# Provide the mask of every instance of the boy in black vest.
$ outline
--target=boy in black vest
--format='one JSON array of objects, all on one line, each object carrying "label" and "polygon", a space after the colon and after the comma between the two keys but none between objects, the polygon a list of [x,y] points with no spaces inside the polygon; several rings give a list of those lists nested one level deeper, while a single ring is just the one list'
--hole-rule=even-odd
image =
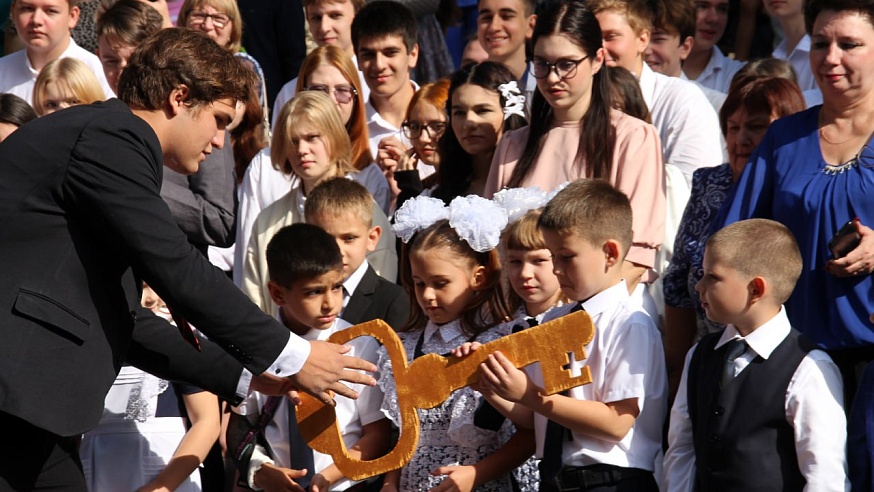
[{"label": "boy in black vest", "polygon": [[788,298],[802,269],[802,260],[794,238],[785,226],[771,220],[753,219],[730,224],[707,241],[703,263],[704,277],[696,286],[708,318],[728,325],[723,332],[706,335],[688,354],[671,416],[665,467],[667,491],[719,491],[849,490],[845,460],[846,420],[842,405],[843,391],[839,371],[828,355],[815,347],[791,327],[782,305]]}]

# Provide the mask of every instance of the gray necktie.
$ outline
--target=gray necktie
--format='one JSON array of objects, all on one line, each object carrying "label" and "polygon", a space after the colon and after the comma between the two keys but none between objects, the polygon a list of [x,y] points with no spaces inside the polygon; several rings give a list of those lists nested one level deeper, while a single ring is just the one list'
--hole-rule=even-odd
[{"label": "gray necktie", "polygon": [[736,359],[742,355],[747,350],[747,345],[745,341],[741,339],[733,339],[726,344],[725,361],[720,386],[721,388],[728,384],[735,376],[735,368],[734,364]]}]

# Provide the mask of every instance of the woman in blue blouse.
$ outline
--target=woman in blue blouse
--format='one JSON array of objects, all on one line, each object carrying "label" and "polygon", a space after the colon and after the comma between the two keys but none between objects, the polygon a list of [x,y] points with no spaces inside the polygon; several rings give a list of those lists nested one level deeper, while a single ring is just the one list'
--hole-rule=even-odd
[{"label": "woman in blue blouse", "polygon": [[[784,224],[796,235],[805,265],[793,295],[786,305],[788,316],[794,327],[827,350],[842,370],[848,402],[855,386],[854,365],[874,358],[874,330],[867,317],[874,309],[874,286],[870,275],[874,266],[874,231],[867,226],[874,223],[874,153],[870,139],[874,130],[874,3],[870,0],[812,0],[805,5],[806,28],[811,37],[810,65],[823,96],[823,105],[780,120],[772,125],[739,181],[736,193],[728,199],[724,224],[751,217],[772,218]],[[833,256],[828,247],[829,239],[850,220],[861,239],[859,245],[843,255]]]},{"label": "woman in blue blouse", "polygon": [[723,205],[727,194],[746,166],[751,154],[762,139],[770,123],[776,119],[803,110],[805,106],[802,94],[793,82],[780,78],[761,78],[749,76],[734,82],[720,112],[720,123],[727,143],[729,162],[719,166],[699,169],[693,175],[691,195],[678,230],[673,257],[663,279],[665,302],[665,348],[672,396],[678,385],[686,353],[700,336],[711,331],[718,331],[723,327],[706,318],[694,286],[703,276],[702,263],[705,243],[712,231],[714,217]]}]

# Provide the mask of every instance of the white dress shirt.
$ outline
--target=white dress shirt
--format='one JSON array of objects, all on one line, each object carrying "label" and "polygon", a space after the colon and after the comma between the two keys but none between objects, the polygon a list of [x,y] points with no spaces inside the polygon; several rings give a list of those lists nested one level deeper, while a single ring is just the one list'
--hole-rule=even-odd
[{"label": "white dress shirt", "polygon": [[717,47],[713,45],[710,59],[704,69],[694,81],[705,87],[713,89],[726,94],[728,93],[731,81],[735,74],[745,63],[726,57]]},{"label": "white dress shirt", "polygon": [[810,37],[805,34],[790,53],[787,49],[787,41],[785,38],[777,45],[772,53],[773,57],[779,59],[788,61],[794,69],[798,85],[801,91],[818,90],[811,67],[810,60]]},{"label": "white dress shirt", "polygon": [[717,116],[710,103],[699,88],[691,82],[653,72],[647,64],[643,63],[639,81],[641,91],[652,115],[653,125],[659,130],[665,164],[675,166],[681,170],[690,188],[693,171],[699,168],[716,166],[724,162],[720,128]]},{"label": "white dress shirt", "polygon": [[[356,289],[368,269],[369,265],[366,258],[359,267],[353,272],[350,275],[343,283],[343,310],[348,305],[349,299],[353,296]],[[342,311],[340,315],[342,317]]]},{"label": "white dress shirt", "polygon": [[[589,367],[593,383],[570,389],[568,395],[577,400],[597,401],[607,403],[636,398],[640,412],[632,427],[623,439],[618,442],[606,441],[572,431],[572,440],[565,441],[562,453],[563,465],[584,466],[600,463],[654,471],[655,460],[661,449],[662,428],[667,411],[667,380],[661,336],[648,314],[631,300],[624,280],[582,303],[583,308],[591,317],[595,327],[594,339],[584,348],[588,358],[573,360],[570,366],[572,375],[578,375],[583,367]],[[534,413],[537,458],[542,456],[548,420],[544,415]],[[571,303],[550,310],[544,318],[544,322],[567,315],[578,303]],[[543,386],[543,379],[539,362],[524,369],[535,384]]]},{"label": "white dress shirt", "polygon": [[[381,389],[352,383],[351,388],[359,393],[359,399],[337,398],[335,410],[339,427],[347,449],[351,447],[361,438],[363,426],[385,418],[380,409],[383,398]],[[264,435],[273,452],[272,460],[263,447],[257,446],[252,456],[247,481],[252,489],[259,490],[254,485],[253,476],[264,463],[270,463],[280,467],[289,468],[291,464],[288,422],[288,400],[284,400],[277,408],[272,419],[264,430]],[[346,354],[376,363],[377,359],[378,342],[370,337],[359,337],[345,344],[353,348]],[[247,397],[234,411],[247,417],[252,424],[256,423],[260,412],[268,397],[256,392]],[[325,340],[334,333],[352,326],[342,319],[337,319],[331,328],[324,330],[311,330],[301,338],[308,340]],[[332,456],[313,451],[315,474],[333,464]],[[342,479],[330,487],[330,491],[342,491],[356,483],[346,479]]]},{"label": "white dress shirt", "polygon": [[[846,441],[846,419],[843,407],[843,387],[839,370],[826,353],[819,350],[813,350],[804,357],[790,380],[785,396],[786,421],[794,428],[796,451],[799,469],[806,482],[805,491],[850,491],[845,453]],[[665,456],[666,490],[670,492],[692,492],[695,482],[695,452],[688,406],[687,381],[689,365],[697,344],[687,354],[679,388],[671,413],[668,440],[669,448]],[[728,325],[714,348],[715,351],[734,338],[743,338],[749,344],[746,352],[736,359],[734,366],[735,376],[745,369],[750,362],[758,356],[766,359],[789,334],[791,326],[783,307],[777,315],[744,338],[737,331],[733,325]]]},{"label": "white dress shirt", "polygon": [[[39,72],[33,68],[25,50],[20,50],[0,58],[0,93],[11,93],[20,97],[32,105],[34,84]],[[107,99],[116,97],[106,80],[102,65],[98,57],[92,53],[78,46],[71,37],[68,46],[59,58],[73,58],[81,61],[87,65],[95,75],[103,90]]]}]

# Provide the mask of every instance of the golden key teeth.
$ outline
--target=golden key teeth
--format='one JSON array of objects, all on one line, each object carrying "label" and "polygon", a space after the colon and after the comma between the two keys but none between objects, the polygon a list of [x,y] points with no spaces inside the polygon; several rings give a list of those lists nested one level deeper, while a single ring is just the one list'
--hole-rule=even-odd
[{"label": "golden key teeth", "polygon": [[[326,406],[311,396],[302,394],[302,403],[297,409],[297,417],[301,434],[314,450],[331,455],[339,470],[349,479],[359,480],[397,469],[408,463],[417,448],[419,432],[418,408],[432,408],[441,404],[454,391],[479,380],[479,366],[492,352],[501,351],[519,368],[540,361],[546,394],[553,394],[592,382],[588,367],[583,367],[579,376],[572,375],[570,354],[577,362],[586,358],[585,347],[594,337],[594,327],[587,313],[579,311],[482,345],[478,350],[463,358],[446,357],[436,354],[427,354],[408,364],[405,350],[394,330],[381,320],[370,321],[333,334],[327,341],[342,344],[361,336],[372,336],[384,346],[392,363],[397,391],[402,427],[398,443],[388,454],[373,460],[363,461],[351,458],[341,436],[333,407]],[[429,385],[415,384],[426,379]]]}]

